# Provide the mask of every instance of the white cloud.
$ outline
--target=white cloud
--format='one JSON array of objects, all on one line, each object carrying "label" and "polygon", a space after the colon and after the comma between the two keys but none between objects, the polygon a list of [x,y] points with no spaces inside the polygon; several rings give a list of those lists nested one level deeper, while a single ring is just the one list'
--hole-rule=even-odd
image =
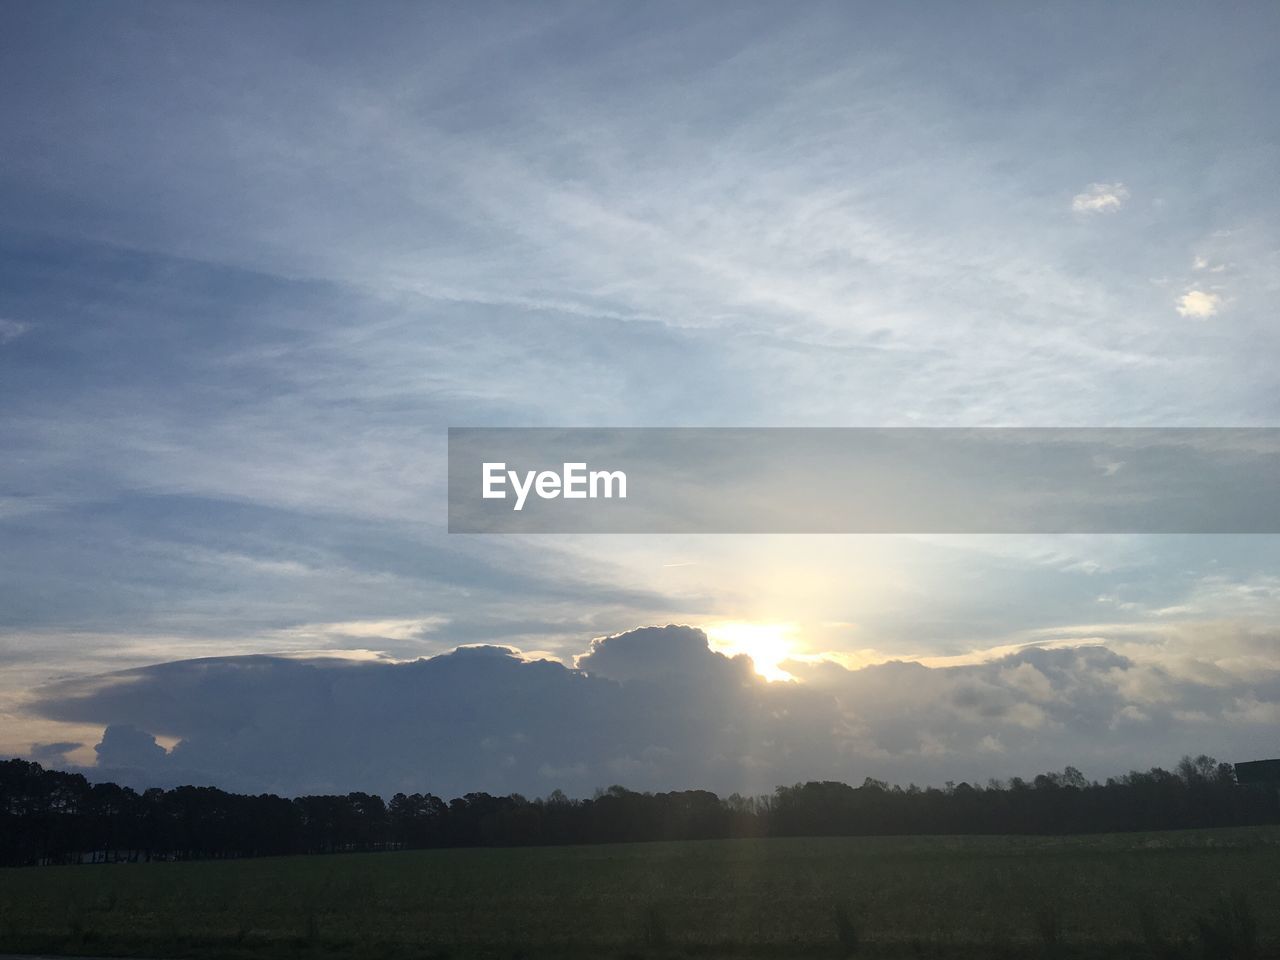
[{"label": "white cloud", "polygon": [[1090,183],[1084,191],[1074,196],[1072,202],[1072,210],[1077,213],[1095,213],[1112,212],[1121,208],[1129,197],[1129,191],[1123,183]]},{"label": "white cloud", "polygon": [[1176,308],[1178,313],[1184,317],[1206,318],[1215,315],[1219,310],[1221,303],[1221,297],[1216,293],[1197,290],[1191,290],[1178,299]]},{"label": "white cloud", "polygon": [[1121,719],[1127,721],[1135,723],[1144,723],[1149,722],[1149,716],[1137,706],[1130,704],[1121,709],[1117,715],[1117,719]]},{"label": "white cloud", "polygon": [[0,344],[4,343],[17,338],[29,330],[29,325],[21,322],[0,317]]},{"label": "white cloud", "polygon": [[1205,257],[1198,255],[1194,257],[1192,266],[1194,271],[1202,271],[1207,270],[1211,273],[1222,273],[1226,271],[1228,265],[1224,263],[1213,263]]},{"label": "white cloud", "polygon": [[328,623],[310,623],[287,629],[282,633],[299,638],[329,639],[336,638],[417,640],[448,622],[446,618],[435,616],[426,617],[373,620],[364,620]]}]

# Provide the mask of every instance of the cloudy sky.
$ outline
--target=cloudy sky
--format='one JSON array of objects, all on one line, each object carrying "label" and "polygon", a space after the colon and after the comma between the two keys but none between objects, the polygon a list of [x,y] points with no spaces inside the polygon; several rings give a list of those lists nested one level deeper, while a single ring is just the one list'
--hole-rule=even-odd
[{"label": "cloudy sky", "polygon": [[162,782],[196,778],[244,789],[576,790],[608,785],[761,789],[807,777],[983,780],[1074,764],[1098,777],[1203,751],[1231,760],[1273,754],[1280,729],[1280,540],[1273,537],[462,536],[444,531],[447,426],[1280,426],[1280,209],[1276,6],[937,4],[517,4],[334,6],[16,3],[0,15],[0,753]]}]

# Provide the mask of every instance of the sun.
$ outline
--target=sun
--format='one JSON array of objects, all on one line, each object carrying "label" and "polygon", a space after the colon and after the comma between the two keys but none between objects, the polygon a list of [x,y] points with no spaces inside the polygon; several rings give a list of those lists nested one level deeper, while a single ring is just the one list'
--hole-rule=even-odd
[{"label": "sun", "polygon": [[769,681],[780,681],[793,680],[793,676],[780,667],[781,663],[794,655],[796,646],[792,636],[795,629],[794,624],[778,623],[726,622],[707,627],[706,632],[713,650],[731,656],[746,654],[752,661],[757,674]]}]

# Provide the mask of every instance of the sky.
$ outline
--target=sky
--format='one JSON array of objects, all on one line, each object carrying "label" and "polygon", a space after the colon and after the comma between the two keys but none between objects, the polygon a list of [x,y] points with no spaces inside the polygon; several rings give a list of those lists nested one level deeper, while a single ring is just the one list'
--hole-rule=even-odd
[{"label": "sky", "polygon": [[1280,426],[1280,266],[1279,9],[1271,4],[768,4],[252,5],[13,3],[0,20],[0,753],[140,784],[207,781],[237,789],[575,792],[609,786],[758,791],[809,778],[977,782],[1075,765],[1096,778],[1204,752],[1232,761],[1274,755],[1280,728],[1280,540],[1271,536],[971,536],[453,535],[446,533],[446,429],[451,426]]}]

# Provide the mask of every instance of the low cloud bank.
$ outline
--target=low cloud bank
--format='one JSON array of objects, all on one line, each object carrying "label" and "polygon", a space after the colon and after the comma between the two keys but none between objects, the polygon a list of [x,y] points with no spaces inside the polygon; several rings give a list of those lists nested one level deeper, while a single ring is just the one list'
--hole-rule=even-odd
[{"label": "low cloud bank", "polygon": [[[529,661],[508,647],[470,647],[411,663],[251,656],[177,661],[95,678],[62,682],[40,690],[33,710],[47,719],[104,725],[91,777],[141,786],[204,782],[241,792],[428,791],[448,797],[476,790],[544,795],[557,787],[577,796],[616,782],[635,789],[709,788],[721,793],[770,791],[777,784],[828,778],[860,783],[865,776],[906,783],[1024,775],[1074,764],[1095,777],[1173,761],[1184,753],[1208,752],[1228,761],[1272,754],[1280,726],[1280,669],[1254,670],[1248,675],[1178,673],[1095,646],[1054,649],[1029,648],[990,662],[940,668],[898,661],[852,670],[831,662],[784,664],[798,683],[765,683],[746,659],[713,652],[703,631],[687,626],[646,627],[594,641],[573,667],[547,660]],[[31,756],[55,762],[73,743],[34,746]],[[168,752],[155,739],[178,742]]]}]

